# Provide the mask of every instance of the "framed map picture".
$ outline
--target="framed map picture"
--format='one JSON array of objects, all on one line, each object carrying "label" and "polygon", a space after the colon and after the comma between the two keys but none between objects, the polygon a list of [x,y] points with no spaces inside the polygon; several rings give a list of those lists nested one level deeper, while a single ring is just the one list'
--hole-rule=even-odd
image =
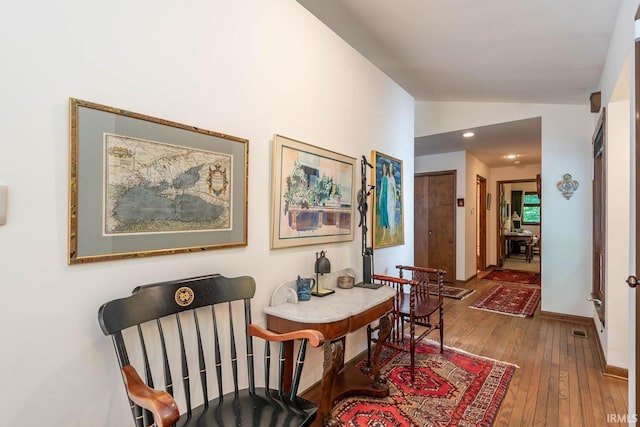
[{"label": "framed map picture", "polygon": [[373,242],[374,248],[379,248],[404,244],[403,209],[403,164],[400,160],[373,150],[371,162],[374,166],[372,181],[375,185],[375,200],[373,212]]},{"label": "framed map picture", "polygon": [[70,145],[69,264],[197,251],[247,245],[247,194],[248,140],[72,98],[70,102]]}]

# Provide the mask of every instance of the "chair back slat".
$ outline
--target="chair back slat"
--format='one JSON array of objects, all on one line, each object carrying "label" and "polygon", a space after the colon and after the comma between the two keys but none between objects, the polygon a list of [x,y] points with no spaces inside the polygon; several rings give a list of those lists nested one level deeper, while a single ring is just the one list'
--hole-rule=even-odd
[{"label": "chair back slat", "polygon": [[215,359],[216,375],[218,390],[218,395],[222,400],[223,392],[223,384],[222,380],[223,376],[221,354],[220,344],[216,314],[215,306],[211,307],[213,329],[214,341],[214,349]]},{"label": "chair back slat", "polygon": [[285,355],[286,353],[284,344],[281,344],[279,354],[279,364],[278,371],[279,369],[278,382],[278,395],[281,399],[284,394],[283,379],[284,379],[285,365],[286,358]]},{"label": "chair back slat", "polygon": [[399,276],[403,277],[405,270],[410,273],[410,278],[416,282],[417,286],[415,287],[416,297],[417,299],[427,298],[431,295],[436,295],[442,302],[444,298],[443,294],[444,278],[446,271],[442,269],[424,267],[397,265],[396,267],[399,271]]},{"label": "chair back slat", "polygon": [[147,350],[142,329],[138,324],[137,328],[140,345],[142,355],[143,359],[144,371],[146,383],[149,387],[154,388],[154,383],[150,367]]},{"label": "chair back slat", "polygon": [[[271,356],[271,347],[269,341],[265,340],[264,359],[264,366],[265,364],[264,375],[265,385],[269,385],[270,383]],[[282,384],[281,380],[278,385],[280,391],[280,389]],[[265,387],[265,391],[268,395],[268,387]]]},{"label": "chair back slat", "polygon": [[233,311],[231,306],[231,302],[228,303],[229,311],[229,326],[230,340],[231,362],[231,367],[233,376],[234,390],[235,396],[237,396],[239,392],[238,378],[237,355],[235,333],[234,328],[233,315]]},{"label": "chair back slat", "polygon": [[173,381],[171,372],[171,368],[168,357],[166,343],[164,333],[162,326],[161,319],[157,319],[156,323],[160,340],[161,351],[163,363],[164,386],[166,392],[173,396]]},{"label": "chair back slat", "polygon": [[202,337],[199,324],[197,312],[196,310],[193,310],[193,315],[196,332],[197,341],[198,361],[199,370],[200,376],[200,380],[203,398],[204,398],[205,406],[208,406],[208,394],[207,383],[206,366],[203,346],[202,343]]},{"label": "chair back slat", "polygon": [[187,415],[189,419],[192,415],[192,411],[191,413],[192,405],[191,400],[190,385],[189,368],[187,360],[187,352],[185,347],[184,336],[182,327],[182,323],[180,317],[180,313],[176,313],[175,316],[177,326],[180,348],[181,373],[184,393],[186,402],[187,410]]},{"label": "chair back slat", "polygon": [[[154,388],[154,381],[149,362],[148,354],[143,332],[141,326],[137,324],[136,328],[138,333],[139,344],[141,351],[143,361],[145,380],[146,383],[149,387]],[[153,416],[150,411],[144,410],[142,414],[143,424],[146,426],[150,426],[154,424]]]},{"label": "chair back slat", "polygon": [[255,394],[254,367],[253,342],[253,338],[249,335],[248,326],[252,323],[251,316],[251,307],[250,300],[245,299],[244,303],[244,307],[245,325],[246,347],[247,367],[249,375],[248,377],[249,383],[248,385],[250,394]]},{"label": "chair back slat", "polygon": [[293,379],[289,399],[294,400],[297,394],[304,362],[306,352],[307,342],[306,340],[303,340],[300,345],[298,352],[298,356],[296,362],[296,364],[293,375]]}]

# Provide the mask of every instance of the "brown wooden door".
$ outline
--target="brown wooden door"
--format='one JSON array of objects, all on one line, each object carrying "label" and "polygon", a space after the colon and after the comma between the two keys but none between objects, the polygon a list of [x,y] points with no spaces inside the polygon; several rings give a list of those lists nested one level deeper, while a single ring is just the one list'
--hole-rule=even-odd
[{"label": "brown wooden door", "polygon": [[432,173],[416,175],[414,185],[414,263],[419,266],[446,269],[445,281],[452,283],[456,280],[455,262],[456,258],[455,249],[455,192],[456,178],[455,171],[445,171]]}]

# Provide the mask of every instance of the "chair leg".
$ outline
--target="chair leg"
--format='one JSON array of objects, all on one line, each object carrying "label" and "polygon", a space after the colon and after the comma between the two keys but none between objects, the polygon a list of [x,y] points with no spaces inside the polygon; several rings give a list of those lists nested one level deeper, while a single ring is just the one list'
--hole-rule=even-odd
[{"label": "chair leg", "polygon": [[439,310],[439,324],[440,344],[440,352],[442,355],[443,351],[443,347],[444,327],[443,314],[444,310],[442,306],[441,306]]},{"label": "chair leg", "polygon": [[367,325],[367,366],[370,367],[371,365],[371,346],[372,330],[371,325]]}]

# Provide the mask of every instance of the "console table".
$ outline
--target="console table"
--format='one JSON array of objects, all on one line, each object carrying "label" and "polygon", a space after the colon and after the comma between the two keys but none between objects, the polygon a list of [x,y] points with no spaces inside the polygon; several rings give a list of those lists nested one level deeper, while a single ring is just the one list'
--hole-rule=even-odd
[{"label": "console table", "polygon": [[511,242],[517,242],[527,244],[531,242],[533,237],[532,233],[516,232],[505,232],[503,236],[505,240],[506,244],[506,257],[508,258],[512,251]]},{"label": "console table", "polygon": [[[321,396],[315,425],[333,426],[338,424],[331,414],[334,401],[354,394],[381,397],[389,396],[388,386],[379,373],[379,356],[382,346],[377,344],[372,360],[373,381],[354,366],[344,367],[344,343],[346,335],[380,318],[380,340],[388,339],[391,329],[390,311],[392,311],[395,292],[392,288],[385,286],[378,289],[369,289],[357,287],[349,289],[334,288],[335,293],[324,297],[312,297],[310,301],[294,303],[288,296],[295,287],[295,281],[282,284],[274,293],[270,307],[264,308],[267,318],[267,328],[275,332],[283,333],[308,328],[319,330],[325,335],[323,376],[321,382]],[[286,368],[289,372],[293,367],[293,346],[286,349]],[[331,274],[337,278],[340,272]],[[325,289],[331,287],[324,284]]]}]

